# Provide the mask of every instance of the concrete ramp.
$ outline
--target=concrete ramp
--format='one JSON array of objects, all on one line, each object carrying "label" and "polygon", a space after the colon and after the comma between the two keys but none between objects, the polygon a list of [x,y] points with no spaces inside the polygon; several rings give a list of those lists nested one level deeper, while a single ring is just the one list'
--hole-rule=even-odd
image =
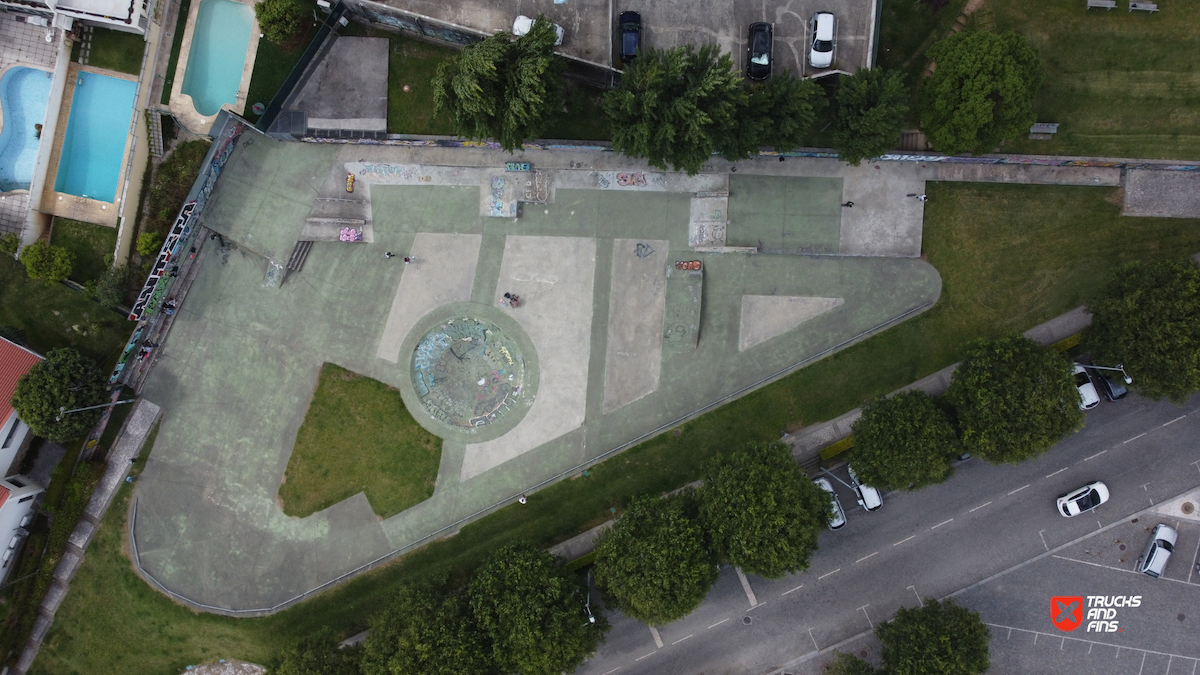
[{"label": "concrete ramp", "polygon": [[691,201],[689,223],[689,247],[723,247],[726,243],[728,216],[728,203],[729,193],[725,192],[714,192],[698,193]]},{"label": "concrete ramp", "polygon": [[701,314],[703,282],[703,269],[678,269],[675,263],[667,266],[666,278],[667,282],[663,327],[663,348],[666,355],[694,351],[698,342]]},{"label": "concrete ramp", "polygon": [[739,339],[739,353],[747,349],[785,333],[816,317],[843,305],[845,299],[832,297],[747,295],[742,297]]},{"label": "concrete ramp", "polygon": [[1126,176],[1125,197],[1122,214],[1128,216],[1174,217],[1179,218],[1200,218],[1200,172],[1186,171],[1129,169]]}]

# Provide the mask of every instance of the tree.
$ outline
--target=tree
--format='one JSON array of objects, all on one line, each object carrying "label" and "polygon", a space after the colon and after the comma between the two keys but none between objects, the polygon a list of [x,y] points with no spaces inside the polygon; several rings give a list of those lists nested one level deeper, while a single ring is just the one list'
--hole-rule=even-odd
[{"label": "tree", "polygon": [[11,255],[15,255],[20,246],[20,237],[15,233],[9,232],[0,235],[0,253]]},{"label": "tree", "polygon": [[977,613],[958,606],[951,597],[943,601],[926,599],[921,608],[901,608],[891,622],[881,624],[874,630],[882,645],[883,672],[893,675],[980,675],[989,669],[988,648],[990,637],[987,627]]},{"label": "tree", "polygon": [[55,282],[64,280],[71,274],[75,258],[75,254],[62,247],[49,244],[44,241],[38,241],[26,247],[22,253],[21,258],[29,277],[35,279],[43,279]]},{"label": "tree", "polygon": [[136,241],[136,249],[139,255],[145,258],[150,258],[158,255],[164,241],[162,235],[157,232],[143,232],[138,237]]},{"label": "tree", "polygon": [[491,659],[489,646],[474,625],[465,595],[446,588],[443,580],[426,586],[402,588],[393,601],[372,620],[370,633],[364,645],[361,667],[363,675],[482,675],[495,672]]},{"label": "tree", "polygon": [[805,135],[814,123],[817,113],[827,105],[823,90],[812,80],[799,80],[787,72],[774,77],[765,84],[753,85],[748,89],[746,98],[735,115],[735,127],[718,139],[717,148],[723,157],[731,161],[737,161],[758,153],[760,147],[769,146],[779,151],[788,151],[801,146]]},{"label": "tree", "polygon": [[72,348],[51,350],[43,360],[33,366],[18,382],[10,404],[35,434],[56,442],[63,442],[82,437],[95,425],[102,413],[100,409],[63,415],[61,421],[56,421],[62,407],[68,410],[104,403],[106,399],[105,385],[106,379],[96,364]]},{"label": "tree", "polygon": [[1098,363],[1105,365],[1122,363],[1134,381],[1134,387],[1149,398],[1167,397],[1179,404],[1200,388],[1200,267],[1189,261],[1132,262],[1114,271],[1099,297],[1088,305],[1093,321],[1086,339]]},{"label": "tree", "polygon": [[262,0],[253,6],[262,34],[268,41],[281,46],[300,31],[308,15],[308,10],[298,0]]},{"label": "tree", "polygon": [[766,445],[750,444],[739,450],[720,454],[705,464],[700,513],[719,559],[764,578],[775,578],[807,568],[811,554],[817,547],[817,536],[826,526],[832,510],[828,496],[808,479],[783,444],[774,443]]},{"label": "tree", "polygon": [[613,149],[633,157],[645,157],[652,166],[665,169],[670,165],[676,170],[696,174],[737,127],[737,114],[749,101],[729,54],[721,54],[715,45],[707,45],[696,51],[689,45],[669,50],[648,49],[626,70],[618,87],[604,95],[601,106],[609,120]]},{"label": "tree", "polygon": [[687,490],[682,493],[664,498],[645,498],[634,501],[620,519],[597,539],[594,572],[597,584],[603,587],[627,615],[651,625],[663,625],[686,616],[703,601],[717,577],[715,562],[705,545],[703,532],[696,520],[698,500],[694,490]]},{"label": "tree", "polygon": [[109,308],[116,308],[124,301],[133,273],[126,265],[107,267],[98,279],[87,282],[85,286],[89,294],[102,305]]},{"label": "tree", "polygon": [[335,636],[329,628],[324,628],[313,634],[307,636],[283,651],[281,662],[278,668],[272,669],[272,675],[358,675],[359,671],[358,665],[361,649],[356,647],[340,648]]},{"label": "tree", "polygon": [[881,397],[867,405],[853,427],[854,441],[853,466],[863,483],[880,488],[913,490],[945,481],[952,472],[950,460],[958,452],[958,439],[948,417],[933,399],[920,390],[912,390],[887,398]]},{"label": "tree", "polygon": [[1040,58],[1024,37],[1011,31],[1001,33],[966,31],[955,33],[931,47],[926,56],[936,62],[935,72],[921,84],[919,96],[920,121],[933,147],[950,155],[972,152],[989,152],[1003,141],[1027,130],[1037,120],[1032,108],[1033,100],[1043,80]]},{"label": "tree", "polygon": [[908,103],[910,92],[904,84],[902,72],[875,68],[857,71],[853,76],[841,75],[836,98],[836,113],[832,145],[838,150],[840,159],[857,167],[862,159],[878,157],[895,146],[900,136],[903,123],[909,111]]},{"label": "tree", "polygon": [[563,109],[562,74],[566,63],[552,52],[557,36],[552,23],[539,15],[528,33],[514,40],[508,33],[498,33],[466,47],[452,59],[440,65],[433,81],[435,112],[448,109],[454,117],[456,133],[472,138],[493,138],[509,153],[522,147],[526,139],[539,136],[548,121]]},{"label": "tree", "polygon": [[874,675],[877,671],[866,661],[852,654],[844,653],[839,652],[833,661],[827,664],[823,671],[825,675]]},{"label": "tree", "polygon": [[969,345],[961,364],[955,372],[945,399],[955,407],[964,450],[993,462],[1018,463],[1043,453],[1064,436],[1082,427],[1083,417],[1079,409],[1079,395],[1073,381],[1071,362],[1019,334],[992,340],[979,340]]},{"label": "tree", "polygon": [[493,553],[469,584],[468,595],[472,612],[478,627],[491,642],[493,662],[501,672],[525,675],[554,675],[573,670],[595,651],[609,625],[602,615],[596,615],[594,624],[590,622],[585,606],[585,596],[579,581],[560,567],[553,556],[522,542],[515,542],[505,546]]}]

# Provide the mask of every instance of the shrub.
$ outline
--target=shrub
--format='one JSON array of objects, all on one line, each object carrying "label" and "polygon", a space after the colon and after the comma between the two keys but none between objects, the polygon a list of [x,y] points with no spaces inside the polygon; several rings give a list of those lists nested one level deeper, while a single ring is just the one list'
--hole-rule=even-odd
[{"label": "shrub", "polygon": [[254,6],[256,16],[261,31],[267,40],[278,45],[282,45],[300,31],[306,16],[306,10],[297,0],[263,0]]},{"label": "shrub", "polygon": [[136,248],[138,254],[144,258],[155,256],[161,248],[164,241],[162,235],[157,232],[144,232],[137,237]]},{"label": "shrub", "polygon": [[75,259],[74,254],[62,247],[49,244],[43,241],[38,241],[26,247],[22,254],[21,259],[30,278],[52,281],[62,281],[71,275]]},{"label": "shrub", "polygon": [[20,246],[20,238],[16,233],[8,232],[0,236],[0,253],[11,255],[15,255]]}]

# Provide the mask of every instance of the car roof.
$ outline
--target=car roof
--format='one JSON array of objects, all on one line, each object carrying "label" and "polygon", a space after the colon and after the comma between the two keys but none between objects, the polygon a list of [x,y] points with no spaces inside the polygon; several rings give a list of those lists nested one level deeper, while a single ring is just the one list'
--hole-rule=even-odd
[{"label": "car roof", "polygon": [[816,27],[816,38],[822,40],[832,40],[833,34],[834,14],[826,12],[820,12],[815,15]]},{"label": "car roof", "polygon": [[1173,546],[1177,541],[1177,531],[1173,528],[1165,524],[1159,524],[1154,531],[1154,538],[1164,540]]}]

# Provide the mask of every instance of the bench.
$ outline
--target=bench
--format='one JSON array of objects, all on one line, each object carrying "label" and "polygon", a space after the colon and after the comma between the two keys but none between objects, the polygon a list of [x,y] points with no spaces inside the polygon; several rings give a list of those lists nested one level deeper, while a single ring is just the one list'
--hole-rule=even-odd
[{"label": "bench", "polygon": [[1116,0],[1088,0],[1087,5],[1087,9],[1098,8],[1102,8],[1110,10],[1115,9],[1117,5]]},{"label": "bench", "polygon": [[1131,1],[1129,4],[1129,12],[1136,10],[1151,12],[1157,12],[1158,10],[1157,4],[1150,2],[1137,2]]},{"label": "bench", "polygon": [[1058,123],[1036,123],[1030,128],[1029,135],[1029,140],[1052,140],[1057,132],[1059,125]]}]

